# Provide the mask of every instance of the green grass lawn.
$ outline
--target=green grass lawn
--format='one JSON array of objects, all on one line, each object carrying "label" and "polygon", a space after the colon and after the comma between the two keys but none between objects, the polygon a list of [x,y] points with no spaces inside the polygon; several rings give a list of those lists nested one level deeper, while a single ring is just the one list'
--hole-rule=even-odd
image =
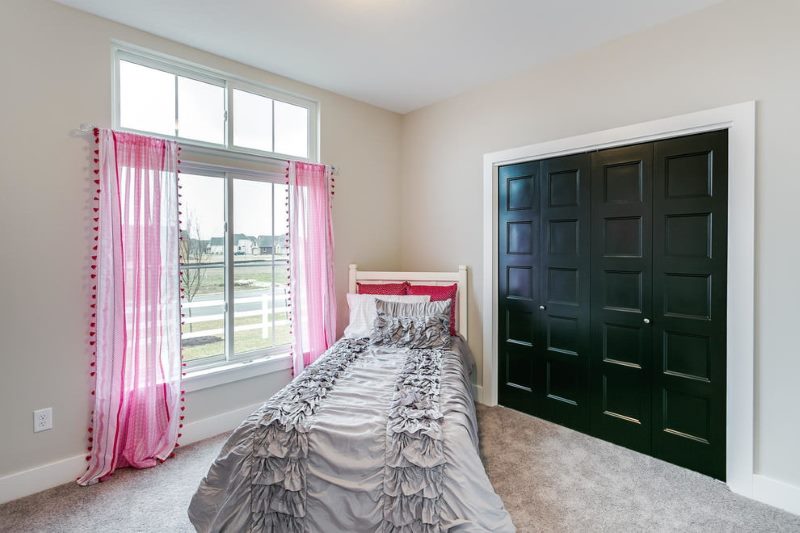
[{"label": "green grass lawn", "polygon": [[[234,277],[235,289],[258,288],[268,287],[269,282],[284,285],[288,283],[288,273],[285,267],[276,266],[274,279],[271,266],[236,266],[234,270]],[[201,295],[220,293],[224,290],[224,268],[206,268],[201,270],[200,284],[196,294]]]},{"label": "green grass lawn", "polygon": [[[261,329],[234,332],[234,351],[238,354],[290,343],[289,324],[285,325],[276,325],[275,336],[263,340]],[[216,355],[222,355],[224,351],[223,334],[208,338],[208,341],[196,344],[190,342],[196,339],[190,339],[183,347],[182,351],[184,361],[188,362]],[[187,332],[191,330],[196,331],[210,330],[223,328],[224,324],[223,320],[216,320],[183,325],[183,331]],[[261,316],[236,318],[235,326],[261,323]],[[276,320],[284,320],[288,318],[286,313],[281,313],[276,316]]]},{"label": "green grass lawn", "polygon": [[[251,291],[259,289],[269,289],[273,284],[286,285],[288,281],[288,270],[285,264],[264,264],[264,260],[271,260],[271,256],[234,255],[234,291],[235,295],[242,291]],[[274,338],[262,339],[262,329],[235,332],[234,341],[234,350],[236,354],[287,344],[290,340],[289,325],[277,325]],[[219,255],[208,255],[203,258],[203,263],[209,263],[208,267],[199,270],[199,285],[193,299],[197,301],[198,296],[216,295],[219,300],[224,300],[223,292],[225,288],[224,278],[223,257]],[[205,357],[218,356],[224,353],[224,336],[220,334],[199,339],[187,339],[183,347],[183,356],[185,361],[194,361]],[[186,324],[182,328],[182,332],[197,332],[224,328],[223,319]],[[259,324],[262,320],[261,316],[237,317],[235,325]],[[277,314],[276,320],[288,320],[287,312]],[[282,306],[283,298],[276,294],[277,306]],[[187,269],[187,275],[196,275],[197,270]],[[192,309],[187,308],[183,312],[191,318]],[[276,259],[282,260],[287,257],[278,255]],[[222,313],[221,307],[217,313]]]}]

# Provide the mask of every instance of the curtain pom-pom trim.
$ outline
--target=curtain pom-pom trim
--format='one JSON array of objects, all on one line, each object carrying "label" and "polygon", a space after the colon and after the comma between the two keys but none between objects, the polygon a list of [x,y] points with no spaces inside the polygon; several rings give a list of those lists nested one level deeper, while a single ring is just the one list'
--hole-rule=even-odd
[{"label": "curtain pom-pom trim", "polygon": [[[101,213],[100,215],[100,171],[99,128],[93,128],[93,132],[95,147],[92,151],[91,162],[91,181],[96,187],[89,189],[94,191],[91,201],[91,223],[90,231],[94,234],[90,240],[92,253],[90,257],[90,268],[88,273],[90,282],[89,301],[90,318],[88,332],[88,344],[89,350],[88,357],[90,388],[89,399],[93,406],[95,394],[97,376],[96,374],[97,360],[96,342],[97,334],[96,305],[97,297],[97,264]],[[89,444],[88,451],[92,451],[94,416],[94,409],[91,409],[87,440]],[[92,456],[88,454],[86,460],[90,462]]]},{"label": "curtain pom-pom trim", "polygon": [[[288,329],[290,338],[293,338],[293,304],[291,299],[292,273],[292,259],[293,255],[292,250],[291,227],[291,212],[290,208],[291,200],[290,179],[289,181],[290,167],[290,163],[287,163],[285,178],[286,188],[286,196],[285,203],[287,215],[286,221],[288,230],[286,239],[287,257],[286,267],[287,283],[285,299],[286,303],[288,318]],[[294,341],[290,341],[290,356],[292,360],[295,358]],[[293,365],[292,373],[294,377],[294,365]]]},{"label": "curtain pom-pom trim", "polygon": [[[177,146],[177,152],[178,156],[177,161],[178,166],[176,169],[176,198],[178,206],[178,213],[177,211],[179,233],[177,255],[179,265],[183,265],[182,249],[184,241],[182,230],[182,218],[183,212],[181,199],[183,195],[179,192],[183,189],[180,181],[182,172],[180,166],[182,163],[180,156],[182,150],[181,146]],[[178,282],[179,294],[178,294],[180,322],[180,368],[184,370],[187,365],[184,359],[182,336],[185,314],[183,308],[187,295],[184,284],[185,280],[183,271],[179,267],[179,278]],[[185,411],[186,389],[180,388],[180,420],[184,419],[183,411]],[[178,432],[176,438],[174,448],[178,448],[180,445],[178,441],[182,437],[182,433]],[[172,451],[167,459],[176,457],[176,452]],[[180,374],[181,378],[186,377],[186,372],[182,370]],[[191,239],[186,240],[187,246],[191,244]],[[182,423],[179,428],[183,428]]]}]

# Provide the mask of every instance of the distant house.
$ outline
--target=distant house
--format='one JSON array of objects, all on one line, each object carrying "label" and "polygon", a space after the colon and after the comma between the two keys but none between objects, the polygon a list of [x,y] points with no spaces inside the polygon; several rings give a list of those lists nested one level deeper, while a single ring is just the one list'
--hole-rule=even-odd
[{"label": "distant house", "polygon": [[262,235],[257,238],[257,242],[252,252],[255,255],[262,255],[283,254],[285,247],[285,235],[280,235],[276,236],[270,235]]},{"label": "distant house", "polygon": [[[258,254],[258,238],[244,234],[238,233],[233,235],[234,249],[234,254],[238,255],[251,254]],[[225,250],[225,237],[213,237],[208,241],[207,250],[208,254],[223,254]]]},{"label": "distant house", "polygon": [[235,243],[234,252],[236,255],[251,254],[256,242],[256,237],[251,236],[244,234],[236,233],[238,234],[234,234],[233,242]]},{"label": "distant house", "polygon": [[208,254],[216,255],[220,255],[224,253],[224,249],[225,241],[224,237],[212,237],[209,241],[206,249]]},{"label": "distant house", "polygon": [[252,250],[256,242],[252,239],[247,238],[243,238],[236,241],[236,247],[234,252],[237,254],[247,254],[252,253]]},{"label": "distant house", "polygon": [[209,241],[195,238],[190,236],[188,232],[184,230],[180,230],[181,244],[181,256],[187,255],[186,260],[192,261],[200,257],[204,253],[208,253]]}]

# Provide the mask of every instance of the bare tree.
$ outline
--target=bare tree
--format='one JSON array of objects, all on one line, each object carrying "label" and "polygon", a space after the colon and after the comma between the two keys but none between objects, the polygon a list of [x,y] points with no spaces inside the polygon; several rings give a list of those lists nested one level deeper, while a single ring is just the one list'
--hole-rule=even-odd
[{"label": "bare tree", "polygon": [[[199,225],[194,217],[191,213],[187,219],[186,226],[186,230],[182,232],[183,239],[180,242],[180,257],[182,265],[195,265],[203,263],[208,256],[207,243],[203,242]],[[183,271],[182,285],[184,290],[184,296],[188,302],[192,302],[203,282],[206,274],[206,269],[202,268],[184,268]],[[188,315],[191,317],[192,308],[188,308]],[[189,331],[192,331],[192,324],[189,322]]]}]

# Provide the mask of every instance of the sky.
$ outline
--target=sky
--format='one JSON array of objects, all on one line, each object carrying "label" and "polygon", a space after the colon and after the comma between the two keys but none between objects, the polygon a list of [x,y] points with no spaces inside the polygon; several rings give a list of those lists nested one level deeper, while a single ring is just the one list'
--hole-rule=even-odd
[{"label": "sky", "polygon": [[[264,235],[281,235],[286,233],[285,185],[239,179],[234,179],[233,196],[234,204],[233,231],[253,236]],[[224,236],[225,204],[225,182],[223,178],[192,175],[184,173],[181,176],[183,212],[182,228],[186,230],[187,224],[192,223],[191,238],[197,238],[196,233],[199,229],[201,240]],[[272,189],[274,185],[275,191],[275,199],[274,232],[272,225]]]}]

